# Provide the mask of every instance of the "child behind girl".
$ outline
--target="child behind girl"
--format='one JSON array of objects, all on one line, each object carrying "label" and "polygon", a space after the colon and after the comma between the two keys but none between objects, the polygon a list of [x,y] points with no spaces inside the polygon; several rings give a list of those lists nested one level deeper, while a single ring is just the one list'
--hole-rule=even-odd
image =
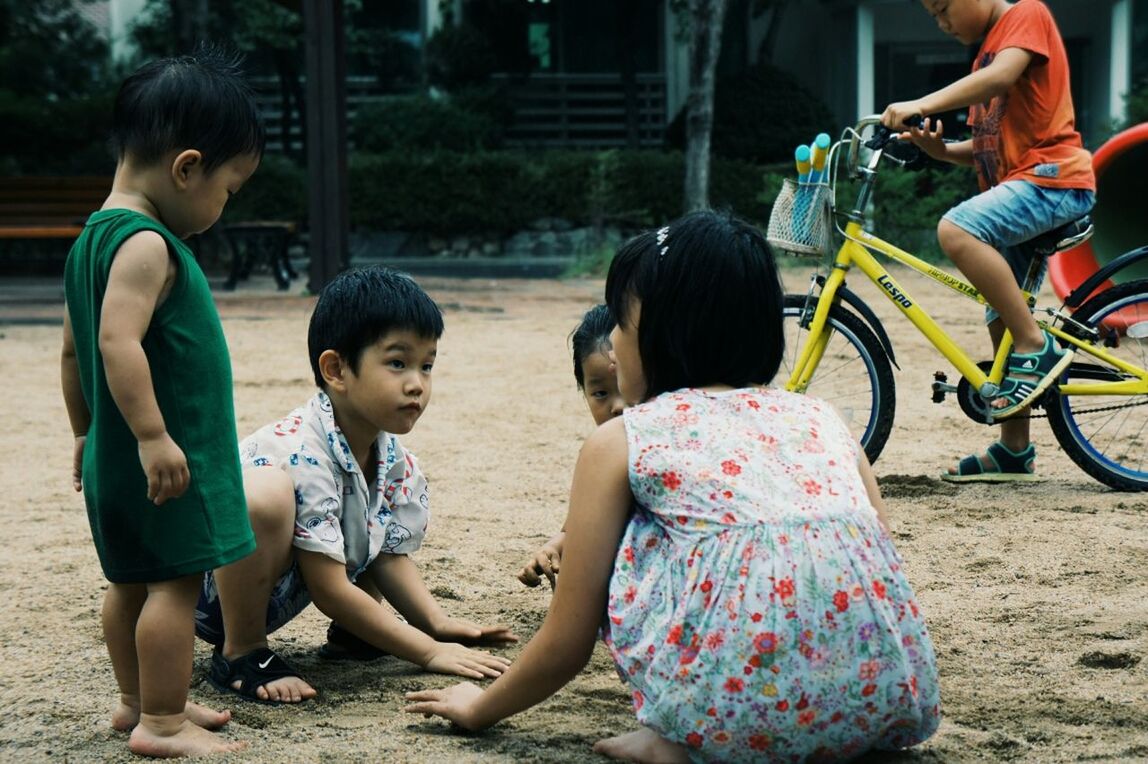
[{"label": "child behind girl", "polygon": [[[621,413],[624,404],[618,389],[612,360],[609,356],[611,346],[609,336],[615,324],[606,304],[599,304],[587,311],[571,335],[574,374],[577,386],[582,393],[596,425],[600,425]],[[538,586],[544,574],[553,588],[556,583],[565,536],[565,527],[536,551],[518,575],[518,579],[527,586]]]},{"label": "child behind girl", "polygon": [[765,241],[755,228],[726,216],[702,211],[627,242],[610,266],[605,300],[619,324],[611,334],[619,387],[628,407],[589,436],[578,459],[571,494],[562,574],[580,585],[557,587],[546,619],[515,664],[485,691],[471,684],[407,694],[409,712],[440,715],[469,730],[481,729],[546,699],[578,674],[591,655],[598,625],[619,672],[631,692],[640,730],[598,742],[594,750],[610,757],[643,761],[844,759],[871,749],[896,749],[919,743],[934,733],[940,718],[934,650],[887,530],[876,481],[856,442],[829,406],[816,399],[766,387],[778,369],[783,347],[780,283]]}]

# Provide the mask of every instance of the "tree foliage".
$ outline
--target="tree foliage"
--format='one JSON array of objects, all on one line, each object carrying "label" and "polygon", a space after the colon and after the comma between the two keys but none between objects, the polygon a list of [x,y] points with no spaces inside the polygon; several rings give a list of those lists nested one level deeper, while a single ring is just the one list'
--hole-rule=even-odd
[{"label": "tree foliage", "polygon": [[7,174],[109,173],[114,165],[104,145],[110,120],[110,104],[116,81],[110,66],[107,43],[82,14],[77,3],[67,0],[0,0],[0,116],[0,172]]}]

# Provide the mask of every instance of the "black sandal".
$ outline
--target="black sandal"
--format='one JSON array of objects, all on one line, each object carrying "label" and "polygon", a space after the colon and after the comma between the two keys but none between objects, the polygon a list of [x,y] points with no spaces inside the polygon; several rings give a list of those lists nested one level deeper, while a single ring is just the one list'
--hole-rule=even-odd
[{"label": "black sandal", "polygon": [[389,656],[389,653],[365,641],[332,620],[327,632],[327,642],[319,649],[318,654],[320,658],[335,661],[346,660],[367,662]]},{"label": "black sandal", "polygon": [[[296,669],[270,649],[263,647],[229,661],[224,657],[219,649],[213,650],[208,678],[209,683],[219,691],[232,693],[246,700],[272,705],[283,705],[289,702],[259,698],[257,692],[258,688],[276,680],[293,677],[303,679]],[[239,687],[232,686],[235,681],[239,681]]]}]

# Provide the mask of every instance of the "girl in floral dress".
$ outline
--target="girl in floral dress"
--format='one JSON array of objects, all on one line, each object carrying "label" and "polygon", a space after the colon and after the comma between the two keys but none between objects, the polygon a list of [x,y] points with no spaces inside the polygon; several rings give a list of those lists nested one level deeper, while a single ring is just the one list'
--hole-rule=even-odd
[{"label": "girl in floral dress", "polygon": [[937,729],[940,711],[934,654],[921,614],[889,536],[875,479],[861,451],[831,407],[815,399],[766,387],[778,369],[783,348],[780,283],[766,244],[757,229],[727,216],[702,211],[626,243],[611,265],[605,298],[618,324],[612,335],[619,389],[629,405],[622,416],[606,422],[585,442],[574,474],[561,574],[546,621],[515,664],[485,691],[469,684],[408,694],[410,712],[440,715],[467,729],[481,729],[547,698],[577,674],[591,654],[598,627],[631,694],[639,730],[598,742],[594,750],[615,758],[642,761],[790,761],[846,759],[873,749],[898,749],[924,741]]}]

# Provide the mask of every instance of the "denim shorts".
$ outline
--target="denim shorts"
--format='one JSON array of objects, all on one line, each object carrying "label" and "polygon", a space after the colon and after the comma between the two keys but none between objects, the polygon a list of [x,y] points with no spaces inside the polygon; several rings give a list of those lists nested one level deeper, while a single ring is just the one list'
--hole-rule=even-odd
[{"label": "denim shorts", "polygon": [[[1080,218],[1092,210],[1096,195],[1090,190],[1041,187],[1026,180],[1004,182],[950,209],[943,218],[999,251],[1010,267],[1019,286],[1028,273],[1033,256],[1029,247],[1021,246],[1035,237]],[[1047,269],[1046,260],[1042,265],[1033,288],[1034,292],[1039,289]],[[986,309],[986,323],[990,323],[1000,315],[989,305]]]},{"label": "denim shorts", "polygon": [[[266,619],[266,633],[269,634],[283,626],[306,608],[311,600],[297,564],[293,564],[291,568],[274,584],[268,604]],[[224,629],[219,597],[213,573],[206,571],[195,615],[196,636],[213,645],[222,646],[224,639]]]}]

